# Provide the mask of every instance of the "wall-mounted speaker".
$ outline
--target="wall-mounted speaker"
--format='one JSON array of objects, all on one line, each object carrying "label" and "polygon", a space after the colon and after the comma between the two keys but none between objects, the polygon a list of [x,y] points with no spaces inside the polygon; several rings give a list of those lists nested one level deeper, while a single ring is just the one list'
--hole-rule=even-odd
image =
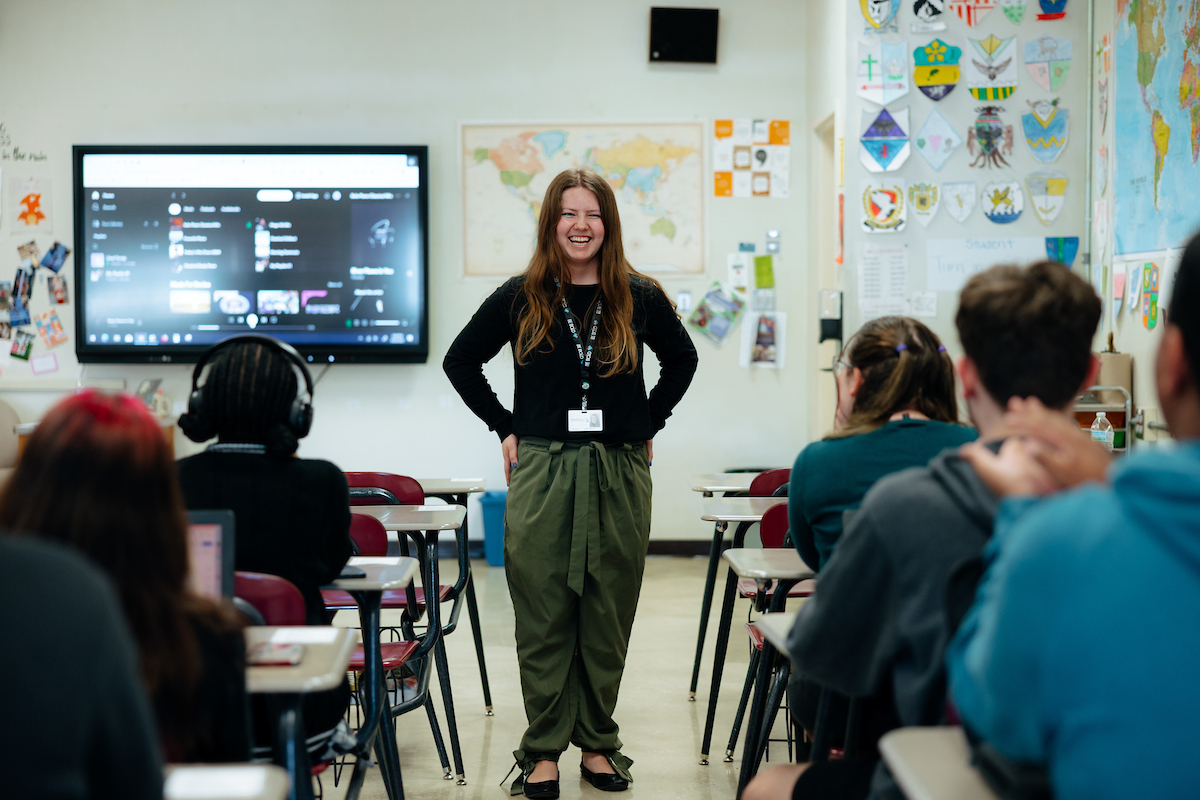
[{"label": "wall-mounted speaker", "polygon": [[664,7],[652,7],[650,11],[650,36],[649,61],[656,62],[717,63],[718,9]]}]

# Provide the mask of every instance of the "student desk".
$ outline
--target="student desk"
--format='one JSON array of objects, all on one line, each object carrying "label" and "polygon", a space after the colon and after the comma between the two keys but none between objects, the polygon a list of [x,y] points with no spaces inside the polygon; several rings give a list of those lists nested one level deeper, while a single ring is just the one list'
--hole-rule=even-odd
[{"label": "student desk", "polygon": [[911,727],[894,730],[884,735],[879,744],[879,749],[893,776],[909,800],[998,800],[997,795],[990,789],[970,763],[970,749],[960,727]]},{"label": "student desk", "polygon": [[[449,530],[459,531],[459,579],[446,598],[463,589],[470,575],[469,559],[461,533],[467,510],[461,505],[368,505],[351,507],[352,513],[366,514],[379,519],[387,531],[411,535],[424,552],[424,559],[428,564],[428,574],[423,577],[425,603],[430,617],[430,625],[438,625],[439,632],[430,645],[433,649],[447,721],[458,785],[466,784],[459,742],[447,657],[441,635],[452,631],[453,627],[442,626],[438,615],[439,593],[439,568],[437,554],[438,532]],[[409,597],[410,615],[414,621],[419,617],[412,593]],[[398,707],[392,711],[393,715],[405,712],[408,707]],[[339,581],[333,588],[344,588]],[[379,628],[377,618],[373,629]],[[364,631],[369,629],[364,620]]]},{"label": "student desk", "polygon": [[[447,596],[446,600],[455,600],[464,589],[480,673],[484,699],[486,716],[493,716],[493,707],[486,667],[477,600],[469,558],[464,561],[460,556],[460,574],[455,586]],[[438,498],[451,505],[467,506],[469,495],[484,492],[488,486],[486,480],[481,478],[416,478],[426,497]],[[469,546],[468,519],[464,517],[458,542],[461,550]],[[452,633],[457,623],[459,608],[456,602],[445,630]],[[465,563],[465,570],[461,567]]]},{"label": "student desk", "polygon": [[[717,521],[714,526],[713,540],[710,549],[709,560],[703,597],[692,677],[689,687],[689,701],[694,702],[699,678],[702,654],[710,613],[717,572],[724,536],[728,526],[727,522]],[[700,492],[706,498],[710,498],[719,491],[727,496],[732,493],[744,493],[749,491],[751,484],[759,473],[717,473],[695,474],[688,476],[692,492]]]},{"label": "student desk", "polygon": [[258,764],[221,764],[217,765],[168,765],[165,772],[164,800],[282,800],[287,795],[289,784],[287,773],[276,765]]},{"label": "student desk", "polygon": [[[346,795],[360,787],[365,773],[366,759],[373,744],[386,790],[390,800],[402,800],[403,792],[393,716],[386,700],[387,696],[380,643],[380,616],[383,591],[409,587],[420,565],[417,559],[405,557],[353,557],[347,563],[364,570],[364,578],[338,579],[326,588],[340,589],[351,594],[358,603],[364,650],[364,672],[363,683],[366,687],[366,706],[355,752],[357,759]],[[430,631],[410,657],[414,659],[424,656],[438,640],[437,618],[437,592],[429,598]],[[306,769],[304,783],[311,791],[311,780]],[[436,557],[430,570],[436,575]]]},{"label": "student desk", "polygon": [[339,685],[344,678],[355,644],[351,630],[326,626],[301,626],[283,627],[264,626],[245,628],[245,639],[248,652],[254,645],[266,642],[302,644],[305,649],[301,660],[297,665],[274,666],[246,666],[246,688],[249,693],[277,695],[279,712],[274,745],[274,761],[293,778],[289,797],[304,800],[312,798],[311,767],[305,742],[305,732],[302,721],[301,702],[304,694],[331,689]]},{"label": "student desk", "polygon": [[781,654],[788,658],[787,640],[788,636],[797,616],[796,612],[782,611],[765,613],[752,623],[763,635],[765,641],[771,645]]}]

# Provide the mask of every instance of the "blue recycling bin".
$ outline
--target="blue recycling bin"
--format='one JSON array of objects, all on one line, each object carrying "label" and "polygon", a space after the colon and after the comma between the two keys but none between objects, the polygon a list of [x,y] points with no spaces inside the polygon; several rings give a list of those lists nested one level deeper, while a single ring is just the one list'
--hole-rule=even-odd
[{"label": "blue recycling bin", "polygon": [[504,567],[504,521],[507,491],[486,491],[481,494],[480,501],[484,530],[484,542],[485,558],[490,567]]}]

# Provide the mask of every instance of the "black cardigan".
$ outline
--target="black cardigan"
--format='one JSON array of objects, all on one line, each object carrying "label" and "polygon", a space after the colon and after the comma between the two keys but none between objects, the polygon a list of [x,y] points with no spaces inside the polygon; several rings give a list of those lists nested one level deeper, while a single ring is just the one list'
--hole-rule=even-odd
[{"label": "black cardigan", "polygon": [[[504,440],[509,434],[565,441],[595,439],[605,442],[636,442],[651,439],[661,428],[689,386],[699,361],[695,347],[667,298],[650,280],[632,275],[633,326],[638,348],[638,363],[635,372],[601,379],[594,359],[588,397],[589,408],[603,410],[603,433],[567,432],[566,411],[581,408],[580,369],[578,353],[560,307],[555,309],[552,350],[544,345],[525,365],[517,364],[513,412],[505,409],[483,375],[483,364],[495,356],[504,345],[515,342],[518,320],[525,304],[522,288],[525,278],[519,275],[500,286],[482,305],[451,345],[443,364],[447,376],[470,409]],[[577,318],[586,318],[597,292],[597,286],[573,286],[568,289],[568,302]],[[647,396],[643,374],[643,343],[655,353],[660,365],[659,380]]]}]

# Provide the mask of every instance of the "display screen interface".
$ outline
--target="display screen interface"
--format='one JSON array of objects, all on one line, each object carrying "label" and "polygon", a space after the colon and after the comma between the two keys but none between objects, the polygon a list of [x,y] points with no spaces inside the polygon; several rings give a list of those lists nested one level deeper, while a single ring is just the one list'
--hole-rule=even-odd
[{"label": "display screen interface", "polygon": [[121,152],[122,148],[76,148],[78,338],[81,361],[193,360],[211,344],[240,333],[267,333],[290,343],[311,360],[424,361],[428,352],[426,306],[427,291],[426,148],[417,147],[368,152],[222,152]]}]

